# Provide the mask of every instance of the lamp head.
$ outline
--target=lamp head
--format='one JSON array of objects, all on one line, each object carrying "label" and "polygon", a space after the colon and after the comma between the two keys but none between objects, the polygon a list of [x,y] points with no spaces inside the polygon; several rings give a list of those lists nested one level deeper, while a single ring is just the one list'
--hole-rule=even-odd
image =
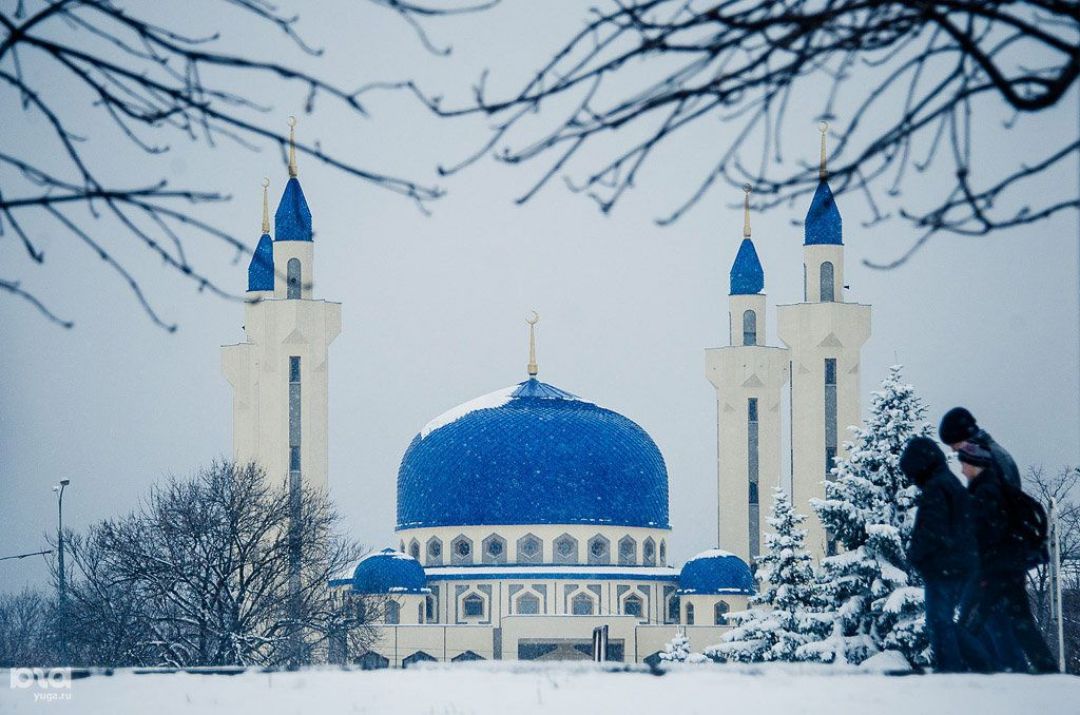
[{"label": "lamp head", "polygon": [[60,486],[68,486],[70,483],[70,479],[64,479],[60,481]]}]

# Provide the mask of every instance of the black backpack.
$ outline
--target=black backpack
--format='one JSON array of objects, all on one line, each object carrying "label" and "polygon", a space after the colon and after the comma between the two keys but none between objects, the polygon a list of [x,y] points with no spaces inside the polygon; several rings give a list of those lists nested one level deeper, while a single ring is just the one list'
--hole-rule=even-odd
[{"label": "black backpack", "polygon": [[1010,533],[1021,547],[1024,560],[1024,566],[1029,569],[1049,563],[1048,536],[1049,525],[1047,515],[1042,505],[1035,499],[1023,491],[1001,480]]}]

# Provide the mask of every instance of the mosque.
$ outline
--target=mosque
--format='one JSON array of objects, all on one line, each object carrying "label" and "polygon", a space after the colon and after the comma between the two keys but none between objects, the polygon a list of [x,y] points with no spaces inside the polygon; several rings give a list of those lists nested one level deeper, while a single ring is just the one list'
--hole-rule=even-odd
[{"label": "mosque", "polygon": [[[706,376],[715,389],[717,402],[717,545],[676,568],[670,557],[668,473],[660,448],[638,424],[617,412],[539,380],[532,316],[526,380],[453,407],[425,424],[405,448],[397,478],[396,546],[369,555],[331,584],[345,608],[350,600],[380,597],[379,638],[370,651],[349,657],[370,667],[405,666],[418,661],[589,659],[593,628],[608,625],[608,660],[651,662],[680,628],[698,649],[716,643],[727,627],[727,612],[744,608],[756,585],[749,564],[763,548],[771,491],[781,480],[782,396],[789,392],[791,492],[798,509],[810,513],[806,500],[823,494],[833,460],[842,455],[841,427],[859,422],[859,357],[870,330],[870,307],[845,301],[841,219],[827,180],[823,126],[820,179],[805,220],[803,301],[777,307],[779,346],[766,346],[764,272],[751,239],[747,194],[742,241],[730,272],[729,310],[730,346],[705,350]],[[297,176],[295,148],[290,145],[288,182],[275,213],[273,238],[264,187],[262,234],[249,266],[243,342],[222,347],[223,371],[233,390],[234,453],[238,461],[255,461],[294,489],[302,483],[327,488],[328,348],[341,330],[340,305],[313,296],[312,216]],[[807,522],[809,547],[819,556],[834,550],[827,534],[812,517]]]}]

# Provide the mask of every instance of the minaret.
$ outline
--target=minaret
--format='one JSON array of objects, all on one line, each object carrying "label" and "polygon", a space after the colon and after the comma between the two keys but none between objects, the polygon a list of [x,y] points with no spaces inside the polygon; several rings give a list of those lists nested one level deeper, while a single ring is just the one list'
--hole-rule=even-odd
[{"label": "minaret", "polygon": [[270,239],[266,185],[264,181],[263,232],[249,267],[249,300],[245,306],[245,342],[222,347],[222,368],[234,391],[233,407],[234,453],[237,462],[257,461],[273,484],[301,483],[319,488],[327,488],[328,456],[328,348],[341,329],[341,304],[313,298],[313,250],[311,214],[297,177],[294,134],[295,119],[290,118],[289,179],[275,214],[275,241]]},{"label": "minaret", "polygon": [[764,512],[768,509],[767,499],[780,476],[781,396],[783,386],[788,382],[789,358],[787,349],[766,346],[764,273],[751,238],[749,207],[750,186],[745,188],[743,238],[730,272],[729,321],[730,347],[706,349],[706,376],[716,389],[717,405],[717,436],[718,546],[734,553],[747,562],[759,553],[763,545]]},{"label": "minaret", "polygon": [[847,427],[860,421],[859,373],[861,348],[871,334],[870,306],[844,302],[844,252],[841,217],[827,181],[826,148],[827,124],[821,123],[820,180],[805,220],[803,303],[778,306],[778,335],[791,351],[791,425],[792,502],[797,511],[808,514],[806,547],[817,556],[835,553],[834,546],[807,502],[813,497],[824,498],[824,480],[833,478],[830,472],[836,458],[844,456],[843,443],[848,438]]}]

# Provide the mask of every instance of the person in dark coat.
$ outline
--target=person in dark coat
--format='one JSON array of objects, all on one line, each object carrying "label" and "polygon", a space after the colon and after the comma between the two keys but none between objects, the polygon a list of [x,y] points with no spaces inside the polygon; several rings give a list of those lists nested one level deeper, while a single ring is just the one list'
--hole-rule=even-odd
[{"label": "person in dark coat", "polygon": [[992,467],[1004,481],[1018,489],[1022,488],[1019,470],[1011,455],[1002,447],[984,430],[980,428],[972,414],[964,407],[955,407],[944,414],[939,427],[939,436],[942,442],[950,446],[955,451],[959,451],[965,444],[974,444],[991,453],[993,460]]},{"label": "person in dark coat", "polygon": [[[965,488],[948,468],[945,455],[934,441],[925,437],[914,437],[907,444],[900,458],[900,467],[909,481],[919,487],[918,505],[907,558],[924,579],[926,620],[936,672],[959,672],[987,667],[986,656],[970,656],[970,645],[961,643],[963,637],[955,621],[956,610],[969,580],[975,575],[978,562],[977,546],[973,526],[970,497]],[[975,646],[976,653],[985,653],[981,646]]]},{"label": "person in dark coat", "polygon": [[1057,672],[1057,665],[1038,629],[1031,611],[1025,585],[1027,567],[1023,545],[1010,530],[1008,488],[994,469],[994,454],[978,445],[969,443],[959,449],[958,455],[972,500],[974,528],[978,549],[978,577],[972,580],[964,596],[961,617],[964,626],[973,629],[985,628],[996,652],[1000,667],[1019,672],[1031,670],[1041,673]]}]

